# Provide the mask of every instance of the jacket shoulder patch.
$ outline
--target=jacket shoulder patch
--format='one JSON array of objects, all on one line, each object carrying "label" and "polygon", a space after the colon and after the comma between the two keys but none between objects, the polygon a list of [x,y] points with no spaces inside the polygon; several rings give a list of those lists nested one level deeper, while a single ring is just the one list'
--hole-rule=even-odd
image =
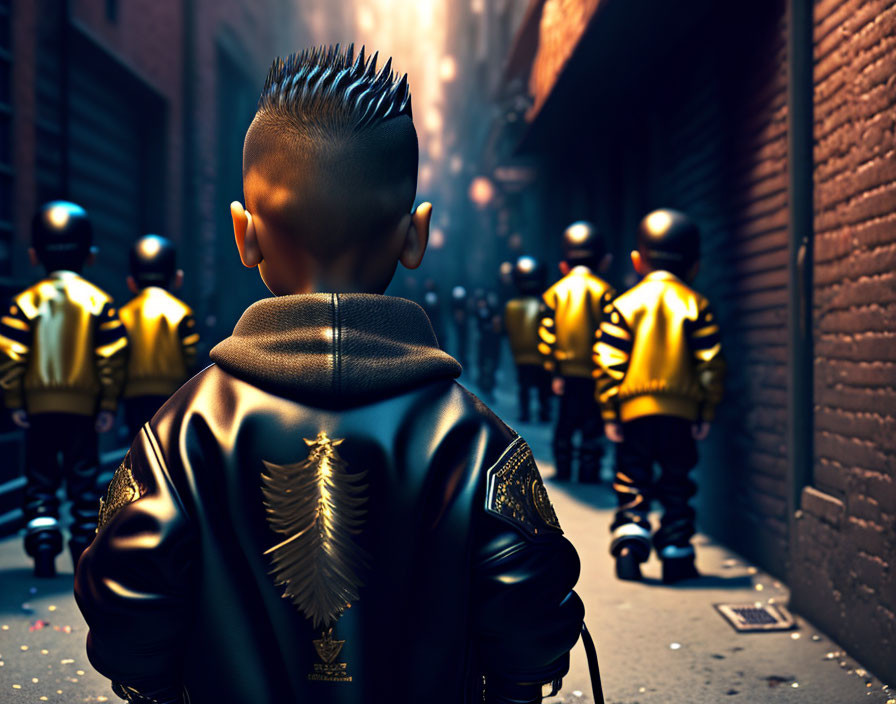
[{"label": "jacket shoulder patch", "polygon": [[108,524],[117,513],[125,506],[139,499],[143,493],[143,489],[132,473],[130,452],[128,453],[116,471],[106,490],[105,496],[100,499],[100,507],[98,517],[98,531]]},{"label": "jacket shoulder patch", "polygon": [[486,511],[512,524],[531,538],[537,539],[550,534],[563,533],[529,446],[521,437],[517,437],[508,447],[494,466],[488,469],[486,491]]}]

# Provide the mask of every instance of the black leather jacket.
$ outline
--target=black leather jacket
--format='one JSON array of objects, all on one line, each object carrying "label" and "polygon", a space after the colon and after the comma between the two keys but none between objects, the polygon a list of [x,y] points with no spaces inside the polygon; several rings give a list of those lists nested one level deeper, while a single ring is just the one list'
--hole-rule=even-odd
[{"label": "black leather jacket", "polygon": [[583,620],[583,605],[572,589],[579,572],[578,555],[562,534],[527,445],[454,379],[461,368],[438,348],[424,312],[412,302],[380,296],[317,294],[266,299],[247,309],[231,336],[212,351],[213,364],[181,388],[140,432],[104,498],[97,537],[78,564],[74,593],[90,629],[87,646],[91,663],[133,701],[175,701],[185,687],[193,704],[226,702],[259,704],[412,702],[451,703],[482,701],[484,685],[488,701],[540,701],[541,684],[563,677]]}]

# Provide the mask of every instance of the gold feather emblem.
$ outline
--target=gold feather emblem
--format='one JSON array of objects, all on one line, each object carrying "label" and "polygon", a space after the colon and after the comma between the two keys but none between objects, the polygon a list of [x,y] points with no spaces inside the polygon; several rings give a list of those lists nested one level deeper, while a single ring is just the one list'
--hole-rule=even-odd
[{"label": "gold feather emblem", "polygon": [[344,440],[330,438],[322,430],[314,440],[304,439],[310,449],[307,459],[296,464],[281,466],[264,461],[267,472],[261,475],[268,523],[272,530],[288,537],[263,553],[272,556],[272,573],[278,586],[285,586],[284,595],[311,621],[315,629],[331,627],[358,596],[362,575],[370,558],[351,536],[361,532],[366,514],[366,471],[352,473],[336,449]]}]

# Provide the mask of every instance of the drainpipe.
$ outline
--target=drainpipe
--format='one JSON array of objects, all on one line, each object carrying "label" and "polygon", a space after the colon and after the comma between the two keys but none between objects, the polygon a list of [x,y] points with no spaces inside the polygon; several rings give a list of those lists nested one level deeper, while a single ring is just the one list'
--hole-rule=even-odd
[{"label": "drainpipe", "polygon": [[[809,0],[787,0],[788,26],[788,153],[790,220],[788,237],[789,241],[788,382],[788,501],[790,545],[794,546],[796,513],[799,509],[803,488],[812,484],[814,457],[813,434],[813,268],[814,208],[813,204],[814,146],[813,119],[814,69],[813,3]],[[789,571],[793,560],[788,559]]]}]

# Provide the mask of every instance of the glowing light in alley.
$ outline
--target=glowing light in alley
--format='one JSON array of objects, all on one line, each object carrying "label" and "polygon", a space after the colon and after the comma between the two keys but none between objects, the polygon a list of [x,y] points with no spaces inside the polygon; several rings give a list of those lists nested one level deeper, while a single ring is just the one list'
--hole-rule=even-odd
[{"label": "glowing light in alley", "polygon": [[455,59],[449,55],[442,58],[439,67],[439,74],[441,79],[446,82],[453,82],[457,75],[457,65]]},{"label": "glowing light in alley", "polygon": [[491,181],[487,178],[483,176],[477,176],[471,183],[469,190],[469,196],[472,202],[480,207],[485,207],[491,202],[495,194],[495,190]]}]

